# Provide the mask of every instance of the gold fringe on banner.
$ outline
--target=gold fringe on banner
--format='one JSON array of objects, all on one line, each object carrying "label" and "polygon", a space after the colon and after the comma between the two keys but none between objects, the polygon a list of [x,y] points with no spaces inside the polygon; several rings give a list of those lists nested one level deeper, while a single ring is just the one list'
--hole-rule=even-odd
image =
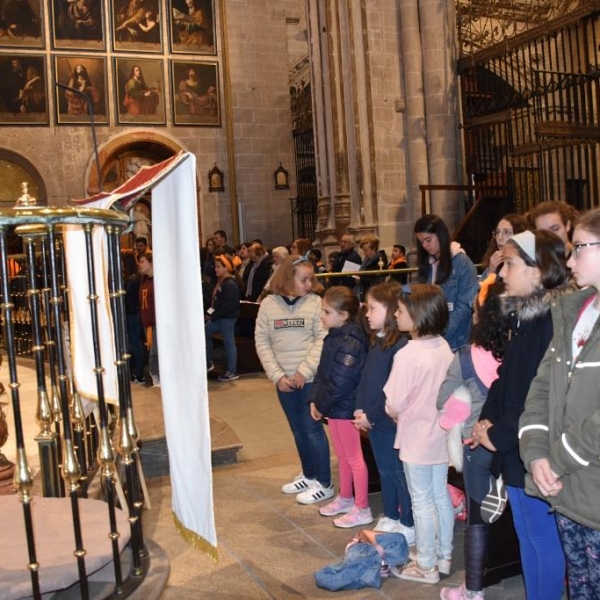
[{"label": "gold fringe on banner", "polygon": [[183,525],[174,512],[172,514],[176,530],[181,535],[184,540],[210,557],[213,561],[218,562],[218,549],[195,532],[189,529]]}]

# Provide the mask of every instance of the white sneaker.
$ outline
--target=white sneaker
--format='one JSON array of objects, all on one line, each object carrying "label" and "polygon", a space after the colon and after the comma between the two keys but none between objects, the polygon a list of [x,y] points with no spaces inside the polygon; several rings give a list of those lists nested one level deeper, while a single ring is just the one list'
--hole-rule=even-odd
[{"label": "white sneaker", "polygon": [[382,516],[378,521],[374,529],[376,531],[390,533],[396,533],[401,532],[400,530],[401,524],[399,520],[395,520],[385,516]]},{"label": "white sneaker", "polygon": [[452,562],[451,559],[438,559],[437,562],[438,572],[439,570],[440,575],[449,575],[451,571],[451,566]]},{"label": "white sneaker", "polygon": [[327,487],[322,486],[322,484],[315,480],[307,490],[296,495],[296,500],[301,504],[308,505],[328,499],[334,496],[335,492],[334,486],[331,484]]},{"label": "white sneaker", "polygon": [[281,491],[286,494],[297,494],[302,491],[306,490],[317,482],[316,480],[312,480],[305,477],[303,473],[300,473],[289,483],[282,485]]}]

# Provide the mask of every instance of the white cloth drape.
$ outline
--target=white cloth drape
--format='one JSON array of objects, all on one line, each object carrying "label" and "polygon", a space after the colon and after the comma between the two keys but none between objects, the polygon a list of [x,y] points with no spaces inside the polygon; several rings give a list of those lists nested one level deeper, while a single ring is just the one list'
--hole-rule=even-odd
[{"label": "white cloth drape", "polygon": [[[211,446],[205,352],[196,191],[196,160],[192,154],[180,154],[160,164],[142,170],[111,194],[101,194],[89,199],[77,201],[79,205],[107,209],[115,203],[126,209],[148,189],[152,188],[152,229],[155,299],[162,402],[169,457],[175,523],[184,537],[215,558],[217,544],[212,491]],[[73,339],[78,341],[71,348],[78,356],[74,363],[76,381],[87,381],[90,366],[89,349],[84,350],[84,345],[92,342],[76,318]],[[74,243],[68,243],[66,256],[69,273],[69,285],[73,284],[72,276],[87,280],[87,272],[83,270],[81,249]],[[116,366],[107,358],[103,365],[106,369],[105,381],[116,380]],[[98,303],[100,312],[109,311],[109,303],[102,301]],[[103,329],[108,328],[107,321],[101,321]],[[102,337],[102,345],[112,344]],[[84,304],[78,309],[84,317]],[[85,306],[89,315],[89,304]]]}]

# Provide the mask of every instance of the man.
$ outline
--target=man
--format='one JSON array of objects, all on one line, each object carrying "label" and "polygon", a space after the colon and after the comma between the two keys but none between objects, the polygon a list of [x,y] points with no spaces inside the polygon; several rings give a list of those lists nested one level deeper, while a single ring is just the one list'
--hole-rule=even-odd
[{"label": "man", "polygon": [[135,242],[136,256],[138,263],[142,256],[149,252],[147,239],[144,237],[138,237]]},{"label": "man", "polygon": [[227,233],[223,230],[217,230],[213,235],[213,239],[215,246],[215,255],[226,253],[233,257],[235,254],[235,250],[231,247],[227,245]]},{"label": "man", "polygon": [[[346,262],[353,263],[360,266],[362,262],[360,255],[354,250],[355,242],[355,237],[351,234],[347,233],[342,236],[340,243],[340,251],[334,262],[332,271],[335,273],[339,273],[343,271],[343,267]],[[350,288],[354,288],[355,284],[355,281],[353,277],[349,276],[350,277],[341,277],[331,278],[331,285],[343,285]]]},{"label": "man", "polygon": [[[387,269],[406,269],[408,266],[405,254],[405,248],[403,245],[395,244],[392,250],[392,261],[388,264]],[[403,285],[407,283],[408,277],[408,273],[401,273],[388,276],[391,280],[397,281]]]},{"label": "man", "polygon": [[244,287],[243,299],[252,302],[257,302],[272,272],[272,267],[273,261],[262,244],[253,243],[248,250],[248,254],[251,262],[245,268],[243,277]]}]

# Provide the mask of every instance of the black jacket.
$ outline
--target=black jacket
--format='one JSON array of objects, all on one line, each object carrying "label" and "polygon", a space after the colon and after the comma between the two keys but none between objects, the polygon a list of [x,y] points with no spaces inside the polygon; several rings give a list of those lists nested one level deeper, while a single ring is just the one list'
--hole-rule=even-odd
[{"label": "black jacket", "polygon": [[255,302],[257,301],[271,275],[273,262],[270,256],[265,256],[256,269],[255,272],[252,283],[252,291],[249,295],[247,289],[249,276],[254,266],[254,262],[250,262],[245,268],[243,273],[244,291],[243,298],[248,301]]},{"label": "black jacket", "polygon": [[231,277],[227,277],[221,282],[217,284],[213,293],[211,305],[214,311],[210,316],[211,320],[224,319],[238,319],[240,312],[240,302],[241,290],[235,278]]},{"label": "black jacket", "polygon": [[322,353],[317,371],[307,402],[314,402],[317,409],[326,417],[337,419],[352,419],[354,415],[357,388],[367,353],[367,341],[363,329],[359,324],[352,322],[338,328],[331,329],[324,340]]},{"label": "black jacket", "polygon": [[[345,262],[348,261],[360,265],[362,264],[362,260],[359,254],[353,249],[345,252],[340,252],[336,258],[333,266],[332,271],[336,273],[341,273]],[[350,277],[339,277],[331,278],[331,285],[343,285],[350,288],[354,288],[356,282],[353,277],[349,276]]]},{"label": "black jacket", "polygon": [[503,312],[509,316],[511,324],[511,338],[506,347],[503,361],[498,370],[498,378],[492,383],[485,403],[481,411],[480,420],[488,419],[493,425],[488,431],[489,438],[498,451],[493,456],[491,469],[495,476],[502,474],[506,484],[523,488],[524,484],[525,469],[519,455],[519,442],[518,437],[519,419],[523,411],[529,388],[552,337],[553,331],[550,309],[552,300],[565,293],[572,291],[571,286],[562,286],[553,290],[541,290],[526,298],[506,298],[503,303]]}]

